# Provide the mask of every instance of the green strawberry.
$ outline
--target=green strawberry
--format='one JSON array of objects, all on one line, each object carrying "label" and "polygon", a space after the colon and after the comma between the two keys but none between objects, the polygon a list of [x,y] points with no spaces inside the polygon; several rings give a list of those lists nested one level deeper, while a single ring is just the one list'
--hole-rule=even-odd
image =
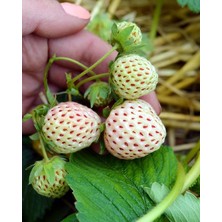
[{"label": "green strawberry", "polygon": [[156,86],[158,82],[158,75],[153,65],[145,58],[135,54],[129,54],[118,58],[111,66],[111,74],[110,79],[113,86],[113,89],[116,94],[126,99],[136,99],[154,90],[155,90]]},{"label": "green strawberry", "polygon": [[29,184],[31,184],[35,191],[41,195],[48,197],[55,198],[59,198],[66,194],[66,193],[69,189],[69,187],[65,180],[66,173],[65,168],[65,160],[58,156],[55,156],[48,160],[49,161],[45,160],[37,161],[31,171],[29,179]]},{"label": "green strawberry", "polygon": [[104,139],[105,145],[107,149],[110,153],[118,158],[123,159],[131,159],[140,158],[145,156],[152,152],[158,150],[165,139],[166,133],[165,127],[149,103],[148,103],[143,100],[139,99],[137,100],[127,100],[123,103],[115,107],[110,113],[105,123],[106,125],[104,133]]},{"label": "green strawberry", "polygon": [[45,117],[44,124],[42,130],[46,141],[49,145],[52,150],[58,153],[72,153],[82,149],[88,147],[99,138],[100,134],[100,126],[101,120],[97,113],[91,109],[85,106],[75,102],[63,102],[50,109]]}]

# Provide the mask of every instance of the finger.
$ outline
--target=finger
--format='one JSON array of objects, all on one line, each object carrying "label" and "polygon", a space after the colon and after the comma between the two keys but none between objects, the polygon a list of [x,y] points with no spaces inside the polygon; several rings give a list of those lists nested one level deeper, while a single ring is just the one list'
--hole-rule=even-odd
[{"label": "finger", "polygon": [[162,109],[157,97],[155,92],[153,91],[148,94],[141,97],[139,97],[147,102],[153,107],[157,114],[158,115],[160,114]]},{"label": "finger", "polygon": [[31,119],[30,120],[26,120],[28,121],[22,123],[22,134],[24,135],[28,135],[32,134],[36,132],[36,130]]},{"label": "finger", "polygon": [[61,4],[57,1],[47,0],[41,1],[35,0],[29,1],[31,0],[23,0],[22,18],[23,36],[34,32],[35,33],[43,37],[50,38],[55,38],[67,35],[72,34],[79,31],[85,27],[89,21],[90,17],[90,13],[87,10],[80,6],[69,3],[61,3]]}]

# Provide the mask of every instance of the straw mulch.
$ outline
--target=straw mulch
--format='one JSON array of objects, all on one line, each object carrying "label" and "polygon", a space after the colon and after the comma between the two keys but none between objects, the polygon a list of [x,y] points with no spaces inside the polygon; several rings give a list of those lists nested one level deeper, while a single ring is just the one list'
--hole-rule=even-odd
[{"label": "straw mulch", "polygon": [[[151,0],[134,0],[130,1],[124,0],[79,0],[75,1],[69,0],[85,7],[92,12],[93,16],[98,13],[105,12],[109,14],[110,18],[132,21],[136,23],[146,35],[151,38],[153,44],[150,51],[147,52],[147,57],[157,69],[159,76],[159,83],[156,92],[159,100],[162,106],[162,111],[160,116],[167,129],[168,134],[166,143],[173,147],[175,151],[187,150],[193,148],[200,136],[200,15],[192,12],[187,8],[183,8],[178,4],[176,0],[171,0],[163,1],[159,17],[155,18],[156,3],[159,1]],[[156,21],[157,25],[156,33],[150,33],[152,26]]]}]

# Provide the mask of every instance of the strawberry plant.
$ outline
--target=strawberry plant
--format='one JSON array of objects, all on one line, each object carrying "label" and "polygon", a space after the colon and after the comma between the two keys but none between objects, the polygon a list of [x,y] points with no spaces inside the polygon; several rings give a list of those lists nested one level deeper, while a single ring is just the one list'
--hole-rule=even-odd
[{"label": "strawberry plant", "polygon": [[[25,162],[25,197],[28,198],[28,192],[32,197],[30,207],[34,208],[34,197],[39,198],[39,215],[35,215],[27,221],[37,221],[50,208],[60,201],[69,202],[72,211],[61,211],[61,221],[100,222],[136,221],[140,222],[167,221],[198,222],[200,218],[199,213],[200,209],[198,187],[200,183],[199,154],[199,144],[182,160],[177,158],[171,146],[166,145],[167,131],[161,119],[149,103],[140,98],[155,90],[158,83],[158,72],[144,54],[144,49],[141,30],[135,23],[124,21],[113,23],[109,38],[113,48],[96,62],[88,67],[80,62],[67,57],[54,56],[50,58],[43,74],[44,78],[44,91],[41,96],[43,102],[28,113],[23,117],[24,121],[32,119],[36,132],[29,137],[34,143],[26,139],[29,148],[37,147],[40,157]],[[66,61],[79,66],[83,71],[74,77],[69,73],[64,73],[67,85],[64,91],[53,93],[48,84],[48,73],[55,61]],[[95,73],[94,69],[114,51],[117,51],[117,56],[108,66],[109,73]],[[92,152],[92,146],[99,147],[99,152]],[[24,149],[24,153],[31,156],[31,149]],[[82,91],[82,85],[87,85],[86,89]],[[191,160],[195,160],[193,166]]]}]

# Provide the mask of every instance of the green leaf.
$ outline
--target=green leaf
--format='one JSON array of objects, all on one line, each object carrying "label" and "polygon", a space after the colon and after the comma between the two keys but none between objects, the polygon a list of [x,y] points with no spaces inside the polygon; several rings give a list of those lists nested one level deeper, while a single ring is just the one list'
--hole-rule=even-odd
[{"label": "green leaf", "polygon": [[[43,165],[41,164],[43,160],[39,160],[41,161],[36,161],[34,164],[32,169],[30,173],[29,180],[29,184],[31,184],[36,176],[37,174],[37,176],[41,173],[43,169]],[[26,168],[29,169],[29,168],[30,167]]]},{"label": "green leaf", "polygon": [[66,91],[67,93],[72,95],[73,96],[78,96],[82,97],[81,92],[80,94],[79,90],[74,87],[70,88],[69,87]]},{"label": "green leaf", "polygon": [[187,4],[189,0],[177,0],[177,1],[183,8],[186,4],[187,6]]},{"label": "green leaf", "polygon": [[190,190],[193,192],[194,192],[199,195],[200,195],[200,175],[195,182],[194,181],[194,185],[193,183],[189,189]]},{"label": "green leaf", "polygon": [[131,39],[129,38],[132,31],[134,27],[135,26],[129,26],[125,28],[120,31],[118,29],[117,25],[115,24],[114,23],[113,28],[111,40],[112,45],[118,44],[118,48],[117,51],[121,52],[125,52],[129,49],[127,48],[130,47],[130,49],[135,46],[133,39]]},{"label": "green leaf", "polygon": [[65,73],[66,77],[67,90],[66,91],[67,93],[72,95],[73,96],[78,97],[82,97],[81,93],[79,91],[75,86],[73,83],[72,78],[72,77],[71,73]]},{"label": "green leaf", "polygon": [[76,217],[76,213],[74,213],[68,216],[64,219],[60,222],[78,222],[77,215]]},{"label": "green leaf", "polygon": [[47,163],[49,164],[44,164],[44,170],[46,177],[51,185],[55,182],[55,170],[52,163]]},{"label": "green leaf", "polygon": [[[120,98],[115,92],[116,85],[114,84],[111,76],[110,75],[109,82],[111,89],[112,97],[113,97],[115,101],[119,100]],[[112,67],[111,68],[112,70]]]},{"label": "green leaf", "polygon": [[53,95],[49,89],[48,87],[46,90],[46,96],[48,101],[51,106],[52,107],[56,105],[57,103],[56,97]]},{"label": "green leaf", "polygon": [[32,113],[32,117],[34,125],[37,131],[41,131],[42,127],[44,123],[44,120],[45,116],[50,108],[49,105],[48,105],[43,104],[39,105],[33,109]]},{"label": "green leaf", "polygon": [[72,74],[70,73],[65,73],[66,81],[66,83],[68,87],[72,87],[73,86],[72,79]]},{"label": "green leaf", "polygon": [[133,40],[131,41],[128,40],[128,38],[130,35],[134,27],[132,26],[128,26],[130,27],[127,27],[121,30],[117,35],[117,39],[122,42],[127,42],[127,44],[132,44],[133,42]]},{"label": "green leaf", "polygon": [[200,0],[189,0],[188,2],[188,6],[190,9],[192,11],[196,13],[199,13],[200,11]]},{"label": "green leaf", "polygon": [[23,123],[24,122],[32,118],[32,114],[28,113],[24,115],[22,119]]},{"label": "green leaf", "polygon": [[50,108],[48,105],[44,104],[41,104],[36,107],[35,108],[33,111],[34,111],[36,115],[41,116],[42,116],[46,115],[48,111]]},{"label": "green leaf", "polygon": [[99,150],[99,154],[101,155],[105,154],[106,150],[106,148],[104,140],[104,134],[102,133],[99,140],[100,149]]},{"label": "green leaf", "polygon": [[176,176],[177,166],[177,161],[173,151],[170,147],[163,146],[161,149],[143,158],[132,160],[121,160],[109,155],[103,156],[97,155],[87,150],[72,154],[70,158],[70,162],[66,164],[67,175],[66,179],[70,187],[73,191],[74,196],[76,200],[76,207],[78,211],[77,216],[80,222],[114,222],[134,221],[144,215],[147,211],[153,207],[153,203],[144,191],[142,187],[149,186],[154,182],[164,183],[170,188],[173,184]]},{"label": "green leaf", "polygon": [[116,23],[115,22],[112,26],[111,31],[112,31],[112,35],[115,36],[118,34],[118,28]]},{"label": "green leaf", "polygon": [[109,13],[107,13],[99,12],[90,22],[87,27],[87,29],[91,32],[95,34],[104,40],[108,42],[110,41],[111,31],[113,23],[114,22],[110,17]]},{"label": "green leaf", "polygon": [[196,12],[194,13],[199,13],[200,11],[200,0],[177,0],[178,4],[179,4],[183,7],[187,5],[191,11]]},{"label": "green leaf", "polygon": [[111,110],[120,105],[124,102],[124,98],[120,97],[122,98],[120,98],[115,102],[111,108]]},{"label": "green leaf", "polygon": [[153,41],[151,41],[151,40],[147,34],[148,33],[142,33],[142,41],[141,43],[143,46],[141,49],[146,56],[145,57],[147,57],[147,55],[151,53],[154,48]]},{"label": "green leaf", "polygon": [[28,137],[32,140],[39,140],[39,133],[37,132],[33,134]]},{"label": "green leaf", "polygon": [[84,98],[87,98],[90,102],[91,109],[94,105],[97,106],[104,106],[110,103],[112,99],[111,94],[111,89],[110,85],[106,82],[98,81],[100,82],[96,82],[89,86],[85,93],[84,94]]},{"label": "green leaf", "polygon": [[130,45],[125,47],[123,52],[119,53],[118,56],[118,57],[122,57],[124,55],[131,54],[135,54],[145,57],[146,55],[145,51],[144,53],[144,47],[147,45],[143,44],[138,44],[140,45]]},{"label": "green leaf", "polygon": [[99,95],[100,92],[99,87],[94,87],[92,91],[91,89],[92,89],[90,86],[88,93],[86,90],[86,95],[84,95],[85,99],[87,94],[90,94],[90,107],[92,108],[93,107],[96,100]]},{"label": "green leaf", "polygon": [[107,118],[109,115],[111,111],[110,107],[109,106],[105,107],[102,111],[102,116],[105,118]]},{"label": "green leaf", "polygon": [[[165,213],[168,219],[172,222],[199,222],[200,220],[200,200],[191,193],[187,192],[183,195],[179,195],[172,205],[165,211]],[[151,188],[145,187],[144,189],[153,201],[157,204],[161,202],[164,198],[170,191],[167,186],[166,187],[163,183],[162,185],[156,182],[152,184]]]},{"label": "green leaf", "polygon": [[105,122],[101,123],[99,129],[100,127],[100,133],[102,133],[105,129],[105,123],[103,123]]}]

